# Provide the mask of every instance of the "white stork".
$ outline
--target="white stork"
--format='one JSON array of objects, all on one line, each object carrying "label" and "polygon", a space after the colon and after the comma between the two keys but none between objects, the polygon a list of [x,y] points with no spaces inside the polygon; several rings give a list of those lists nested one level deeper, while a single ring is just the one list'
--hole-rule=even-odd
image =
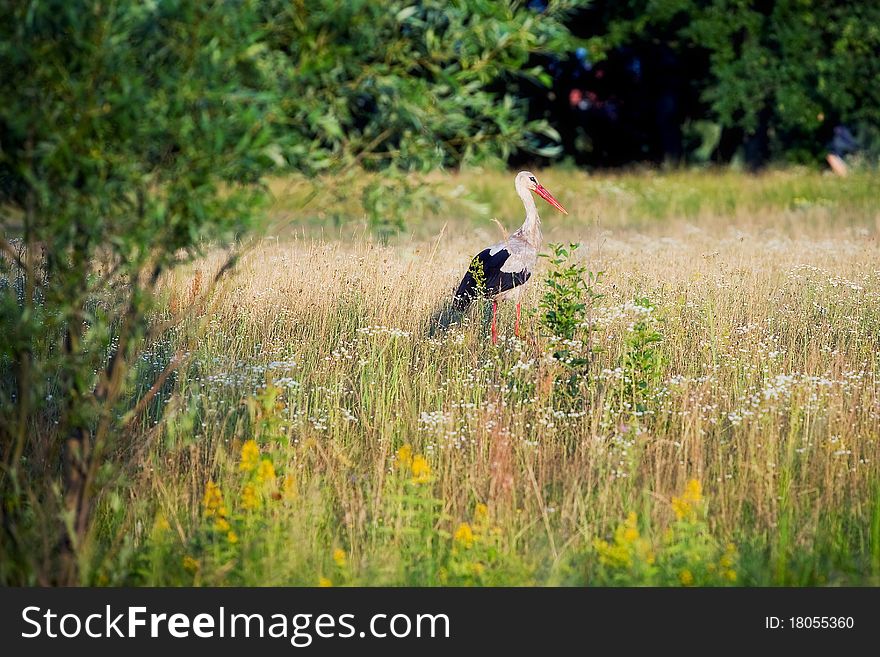
[{"label": "white stork", "polygon": [[532,192],[537,194],[564,214],[569,214],[545,187],[539,184],[534,174],[528,171],[521,171],[515,177],[515,188],[525,207],[526,215],[523,225],[505,240],[486,248],[474,257],[454,296],[454,305],[457,310],[464,311],[477,296],[485,296],[493,300],[493,312],[491,328],[493,344],[497,344],[496,318],[498,301],[516,299],[516,313],[515,334],[519,336],[519,329],[522,291],[536,264],[542,238],[540,227],[541,222]]}]

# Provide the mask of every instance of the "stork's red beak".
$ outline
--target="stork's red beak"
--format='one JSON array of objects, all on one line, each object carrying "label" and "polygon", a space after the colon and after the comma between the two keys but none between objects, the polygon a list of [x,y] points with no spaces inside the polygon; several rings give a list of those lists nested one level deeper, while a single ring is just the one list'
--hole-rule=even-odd
[{"label": "stork's red beak", "polygon": [[550,204],[563,213],[567,215],[568,213],[565,209],[553,196],[548,190],[539,184],[536,184],[535,192]]}]

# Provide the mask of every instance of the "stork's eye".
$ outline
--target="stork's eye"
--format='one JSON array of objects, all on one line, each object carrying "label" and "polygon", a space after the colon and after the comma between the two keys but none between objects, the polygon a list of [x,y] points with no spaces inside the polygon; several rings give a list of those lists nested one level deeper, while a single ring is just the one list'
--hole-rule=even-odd
[{"label": "stork's eye", "polygon": [[534,183],[537,183],[537,181],[535,177],[534,176],[530,176],[530,181]]}]

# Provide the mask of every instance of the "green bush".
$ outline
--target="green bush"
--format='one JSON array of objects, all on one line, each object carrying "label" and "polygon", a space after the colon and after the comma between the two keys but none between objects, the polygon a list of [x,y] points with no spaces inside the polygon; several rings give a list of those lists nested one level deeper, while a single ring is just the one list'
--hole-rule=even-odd
[{"label": "green bush", "polygon": [[567,246],[560,244],[549,244],[550,254],[540,254],[549,260],[550,266],[545,282],[544,291],[539,301],[540,322],[550,338],[553,357],[566,371],[565,376],[557,378],[557,389],[560,394],[573,399],[578,395],[580,385],[586,382],[589,375],[590,356],[593,349],[593,326],[591,318],[592,307],[603,295],[595,290],[603,273],[589,271],[586,265],[573,259],[580,244],[572,242]]}]

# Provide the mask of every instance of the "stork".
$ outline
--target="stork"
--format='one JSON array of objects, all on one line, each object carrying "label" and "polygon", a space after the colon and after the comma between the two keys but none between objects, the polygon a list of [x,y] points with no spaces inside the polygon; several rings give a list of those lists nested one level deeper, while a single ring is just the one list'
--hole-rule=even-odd
[{"label": "stork", "polygon": [[454,295],[454,307],[459,311],[464,311],[478,295],[493,299],[493,309],[491,329],[493,344],[497,344],[497,330],[496,321],[498,301],[516,300],[516,311],[515,334],[519,336],[522,291],[529,279],[536,264],[542,238],[540,227],[541,222],[532,191],[564,214],[569,214],[545,187],[539,184],[534,174],[528,171],[520,171],[515,178],[515,188],[523,203],[526,215],[523,225],[506,239],[485,249],[475,256]]}]

